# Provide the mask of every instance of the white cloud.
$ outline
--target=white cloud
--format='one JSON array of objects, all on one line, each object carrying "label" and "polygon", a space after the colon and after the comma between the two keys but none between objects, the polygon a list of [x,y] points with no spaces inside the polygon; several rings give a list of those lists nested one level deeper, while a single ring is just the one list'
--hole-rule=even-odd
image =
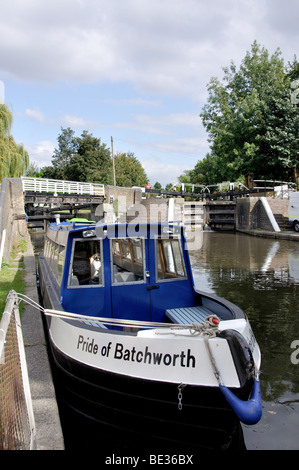
[{"label": "white cloud", "polygon": [[198,127],[199,123],[199,119],[198,114],[187,113],[174,113],[163,115],[157,115],[139,114],[135,116],[136,121],[140,123],[157,127],[188,126],[194,127]]},{"label": "white cloud", "polygon": [[112,126],[117,129],[128,129],[152,135],[175,136],[178,131],[182,133],[182,128],[188,128],[198,130],[201,123],[198,114],[194,113],[186,112],[184,113],[156,114],[134,114],[128,117],[127,121],[113,123]]},{"label": "white cloud", "polygon": [[283,39],[286,54],[294,55],[295,49],[294,38],[298,37],[298,14],[297,1],[267,0],[212,0],[208,3],[201,0],[127,0],[123,3],[119,0],[54,0],[11,0],[1,5],[0,32],[5,41],[0,42],[0,74],[4,77],[13,77],[23,80],[57,81],[72,80],[88,83],[101,80],[130,81],[142,90],[180,95],[187,94],[199,96],[211,76],[221,72],[221,66],[227,66],[231,60],[241,60],[255,39],[267,47],[275,49],[281,45],[275,42]]},{"label": "white cloud", "polygon": [[74,129],[78,128],[88,130],[98,127],[99,123],[95,121],[87,120],[81,117],[67,114],[60,118],[56,119],[61,122],[61,126],[64,127],[70,127]]},{"label": "white cloud", "polygon": [[169,182],[170,183],[176,184],[179,176],[187,169],[185,164],[178,165],[166,163],[162,161],[159,158],[155,157],[153,158],[147,158],[141,160],[142,165],[148,177],[150,182],[153,186],[157,181],[161,183],[164,188]]},{"label": "white cloud", "polygon": [[70,127],[74,129],[92,129],[96,128],[100,125],[99,122],[85,119],[82,117],[70,114],[66,114],[62,116],[58,116],[54,118],[48,116],[37,108],[33,109],[27,108],[25,112],[25,115],[32,120],[58,127]]},{"label": "white cloud", "polygon": [[51,165],[51,162],[55,147],[56,147],[55,143],[48,141],[40,141],[34,144],[31,144],[24,142],[24,147],[27,151],[29,155],[30,162],[36,163],[39,168],[46,166]]},{"label": "white cloud", "polygon": [[172,154],[173,156],[180,155],[186,158],[197,156],[198,159],[203,157],[208,152],[209,148],[206,139],[202,138],[192,137],[187,137],[183,138],[180,138],[153,142],[151,145],[152,149],[160,152]]},{"label": "white cloud", "polygon": [[102,100],[103,103],[112,104],[110,105],[125,107],[132,107],[130,106],[139,107],[150,107],[159,108],[161,105],[161,101],[157,100],[154,100],[146,99],[138,97],[133,97],[135,98],[130,98],[110,99],[106,99]]},{"label": "white cloud", "polygon": [[[270,8],[269,8],[267,12],[267,16],[265,16],[265,20],[271,30],[273,30],[280,35],[279,40],[283,37],[287,40],[293,35],[294,39],[299,35],[298,25],[299,19],[299,15],[298,0],[289,0],[285,3],[282,3],[281,0],[268,0],[267,3]],[[297,45],[295,42],[291,45],[295,48]]]},{"label": "white cloud", "polygon": [[27,108],[25,112],[26,116],[27,116],[32,119],[40,122],[44,122],[46,118],[44,114],[38,108],[34,109],[31,109]]}]

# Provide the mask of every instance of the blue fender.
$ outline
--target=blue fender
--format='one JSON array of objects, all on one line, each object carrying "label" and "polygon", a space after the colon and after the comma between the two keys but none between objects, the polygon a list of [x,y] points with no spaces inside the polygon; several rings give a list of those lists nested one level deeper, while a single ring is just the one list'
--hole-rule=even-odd
[{"label": "blue fender", "polygon": [[243,401],[234,395],[225,385],[219,384],[220,389],[233,410],[238,417],[244,424],[251,425],[255,424],[261,419],[262,413],[262,402],[261,397],[260,382],[255,379],[254,381],[252,393],[250,399],[246,401]]}]

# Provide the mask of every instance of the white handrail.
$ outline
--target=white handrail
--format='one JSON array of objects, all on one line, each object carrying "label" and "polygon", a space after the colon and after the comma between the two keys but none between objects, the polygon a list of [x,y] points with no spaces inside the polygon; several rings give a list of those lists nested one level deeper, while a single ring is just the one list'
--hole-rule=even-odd
[{"label": "white handrail", "polygon": [[58,193],[67,194],[78,194],[101,195],[105,195],[105,189],[104,184],[94,183],[80,182],[60,180],[40,178],[30,177],[21,177],[23,189],[23,192],[42,192],[58,194]]}]

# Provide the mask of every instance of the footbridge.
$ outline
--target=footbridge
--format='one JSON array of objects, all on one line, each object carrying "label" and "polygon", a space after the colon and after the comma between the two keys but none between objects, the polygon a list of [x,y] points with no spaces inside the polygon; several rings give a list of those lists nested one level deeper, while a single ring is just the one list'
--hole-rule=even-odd
[{"label": "footbridge", "polygon": [[72,202],[80,200],[95,198],[102,199],[105,195],[105,188],[104,184],[79,182],[50,179],[27,177],[21,177],[22,185],[25,198],[25,202],[38,202],[42,197],[42,201],[50,202],[55,201]]},{"label": "footbridge", "polygon": [[[105,188],[104,184],[69,181],[62,180],[27,177],[21,177],[24,199],[25,209],[31,227],[38,227],[42,226],[50,220],[55,219],[55,212],[67,211],[68,215],[76,216],[78,211],[87,208],[96,207],[105,200]],[[42,215],[34,215],[42,212]]]}]

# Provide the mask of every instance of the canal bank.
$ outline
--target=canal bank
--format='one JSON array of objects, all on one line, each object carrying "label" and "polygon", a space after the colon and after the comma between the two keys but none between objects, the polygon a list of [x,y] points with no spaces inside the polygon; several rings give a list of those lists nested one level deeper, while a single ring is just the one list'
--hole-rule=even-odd
[{"label": "canal bank", "polygon": [[[40,311],[25,302],[25,307],[21,320],[24,344],[32,402],[33,411],[36,429],[36,450],[64,450],[64,442],[52,376],[42,318]],[[24,254],[25,281],[26,285],[25,291],[25,295],[37,303],[39,303],[37,288],[36,271],[36,263],[33,248],[30,239],[27,245],[27,250]]]},{"label": "canal bank", "polygon": [[282,240],[297,241],[299,241],[299,233],[295,232],[294,230],[286,231],[274,232],[276,231],[269,231],[260,229],[244,230],[238,229],[237,232],[242,233],[253,236],[258,237]]},{"label": "canal bank", "polygon": [[[21,326],[25,353],[26,367],[22,372],[28,376],[35,427],[35,450],[64,450],[64,442],[49,359],[41,312],[24,301],[24,309],[22,313]],[[16,251],[20,241],[25,242],[22,246],[27,248],[22,252],[23,264],[22,269],[24,273],[25,289],[20,293],[25,295],[34,302],[39,303],[36,274],[36,262],[33,247],[26,223],[22,186],[19,178],[4,178],[1,183],[0,202],[0,262],[10,263],[11,252]],[[7,416],[7,403],[15,403],[15,389],[22,386],[17,380],[17,374],[11,374],[9,380],[2,375],[3,385],[6,380],[13,384],[10,389],[11,396],[6,396],[0,408],[0,417]],[[11,421],[11,417],[6,430],[7,442],[1,447],[4,443],[0,441],[0,448],[11,450],[16,448],[7,443],[14,442],[15,431],[17,424]],[[6,348],[10,351],[13,341],[10,334],[8,340],[4,339]],[[20,367],[16,360],[15,367]],[[24,444],[20,442],[18,446]]]}]

